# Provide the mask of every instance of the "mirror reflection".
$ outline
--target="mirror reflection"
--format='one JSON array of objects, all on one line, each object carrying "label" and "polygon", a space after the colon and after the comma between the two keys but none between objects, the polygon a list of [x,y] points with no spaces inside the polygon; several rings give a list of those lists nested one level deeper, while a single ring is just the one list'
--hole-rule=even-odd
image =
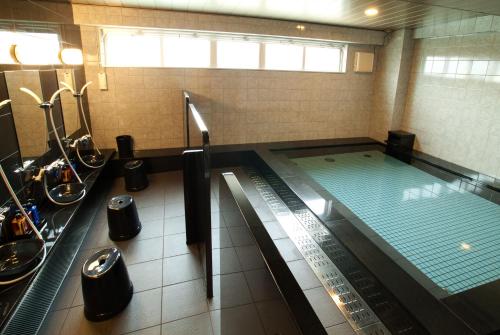
[{"label": "mirror reflection", "polygon": [[[80,122],[79,112],[76,99],[70,91],[63,91],[60,95],[60,101],[62,109],[64,126],[67,137],[73,138],[73,134],[79,130],[81,125]],[[75,86],[75,80],[74,73],[72,69],[57,69],[57,80],[60,88],[64,87],[61,83],[63,82],[70,86],[73,90]]]},{"label": "mirror reflection", "polygon": [[48,149],[48,137],[45,114],[33,100],[33,98],[20,91],[20,87],[27,87],[39,96],[43,96],[41,82],[38,70],[21,70],[19,71],[5,71],[5,78],[9,97],[11,100],[11,107],[15,125],[23,166],[28,166],[32,162],[44,154]]}]

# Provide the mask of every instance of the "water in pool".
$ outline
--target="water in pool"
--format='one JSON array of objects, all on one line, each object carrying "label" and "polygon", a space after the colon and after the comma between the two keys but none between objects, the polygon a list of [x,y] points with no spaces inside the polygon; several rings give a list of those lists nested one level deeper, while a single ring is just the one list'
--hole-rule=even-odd
[{"label": "water in pool", "polygon": [[346,206],[380,236],[436,284],[451,294],[460,292],[500,278],[500,206],[469,192],[460,191],[438,178],[377,151],[369,151],[321,156],[294,158],[293,161],[318,183]]}]

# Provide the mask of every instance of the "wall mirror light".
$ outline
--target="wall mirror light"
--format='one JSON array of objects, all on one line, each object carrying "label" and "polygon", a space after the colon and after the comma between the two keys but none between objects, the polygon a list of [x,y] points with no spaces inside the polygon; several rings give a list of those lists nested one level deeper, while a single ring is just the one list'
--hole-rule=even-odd
[{"label": "wall mirror light", "polygon": [[[77,102],[71,91],[67,90],[62,92],[59,97],[62,109],[64,125],[66,136],[74,139],[74,134],[80,129],[81,125],[80,117]],[[59,89],[64,87],[62,83],[64,83],[74,89],[75,85],[75,80],[74,71],[71,69],[56,69],[58,85]]]},{"label": "wall mirror light", "polygon": [[[60,60],[58,56],[60,45],[59,36],[57,32],[40,32],[18,31],[0,30],[0,64],[16,64],[18,63],[26,65],[39,65],[60,64]],[[20,29],[26,29],[26,27],[20,27]]]},{"label": "wall mirror light", "polygon": [[22,87],[27,87],[39,96],[43,95],[39,71],[37,70],[21,70],[17,71],[4,71],[8,93],[11,100],[11,107],[14,120],[20,152],[22,159],[23,166],[26,167],[41,156],[48,151],[48,137],[46,116],[43,111],[33,102],[32,98],[19,90]]}]

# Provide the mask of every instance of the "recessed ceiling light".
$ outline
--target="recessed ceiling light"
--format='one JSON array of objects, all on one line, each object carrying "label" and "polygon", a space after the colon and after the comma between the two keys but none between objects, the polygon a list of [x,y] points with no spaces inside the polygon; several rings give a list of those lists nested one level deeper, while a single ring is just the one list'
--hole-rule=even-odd
[{"label": "recessed ceiling light", "polygon": [[305,26],[304,25],[300,25],[300,24],[295,27],[300,31],[304,31],[305,30]]},{"label": "recessed ceiling light", "polygon": [[379,12],[377,8],[373,7],[368,7],[370,8],[367,8],[364,12],[366,16],[376,16]]}]

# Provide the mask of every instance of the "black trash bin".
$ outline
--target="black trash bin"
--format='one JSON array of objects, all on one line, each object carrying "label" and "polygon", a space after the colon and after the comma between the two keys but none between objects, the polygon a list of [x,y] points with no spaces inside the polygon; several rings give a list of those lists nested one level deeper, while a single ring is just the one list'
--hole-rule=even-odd
[{"label": "black trash bin", "polygon": [[84,302],[84,314],[87,319],[93,321],[101,321],[106,320],[121,312],[128,304],[132,298],[133,290],[133,285],[129,277],[127,269],[120,250],[116,248],[108,248],[99,251],[89,257],[83,266],[81,274],[82,293]]},{"label": "black trash bin", "polygon": [[116,137],[119,158],[129,158],[133,157],[133,140],[131,136],[129,135],[121,135]]},{"label": "black trash bin", "polygon": [[124,169],[125,187],[127,191],[131,191],[133,192],[142,190],[146,188],[149,184],[147,176],[145,169],[144,162],[141,160],[133,160],[128,162],[124,165]]},{"label": "black trash bin", "polygon": [[385,153],[394,157],[404,162],[409,163],[411,162],[413,148],[415,140],[415,134],[406,132],[400,130],[396,131],[388,131],[388,138],[386,142],[386,148]]},{"label": "black trash bin", "polygon": [[112,198],[108,203],[107,212],[109,236],[112,241],[121,241],[130,239],[136,236],[142,229],[133,197],[129,195],[120,195]]}]

